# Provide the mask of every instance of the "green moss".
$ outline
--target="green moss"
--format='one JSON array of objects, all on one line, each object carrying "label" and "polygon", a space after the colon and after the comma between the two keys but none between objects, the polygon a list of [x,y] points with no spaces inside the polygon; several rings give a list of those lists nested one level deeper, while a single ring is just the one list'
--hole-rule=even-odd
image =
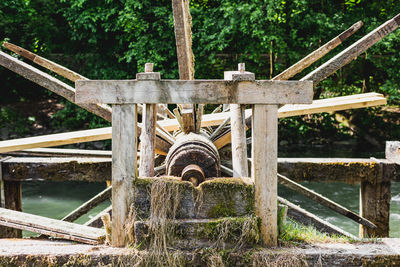
[{"label": "green moss", "polygon": [[208,217],[211,218],[227,217],[236,216],[237,213],[235,207],[235,202],[231,200],[230,201],[220,202],[207,212]]}]

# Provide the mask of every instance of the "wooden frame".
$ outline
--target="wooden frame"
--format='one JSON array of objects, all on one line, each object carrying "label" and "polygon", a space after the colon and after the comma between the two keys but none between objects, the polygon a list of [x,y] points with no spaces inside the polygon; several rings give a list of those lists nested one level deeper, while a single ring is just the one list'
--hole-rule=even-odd
[{"label": "wooden frame", "polygon": [[298,103],[307,104],[312,102],[313,90],[313,82],[283,81],[246,81],[233,79],[233,81],[217,80],[197,80],[193,81],[183,80],[131,80],[87,81],[81,80],[76,82],[76,102],[81,103],[102,103],[113,104],[112,134],[113,164],[112,171],[113,197],[112,224],[112,245],[120,247],[126,244],[124,226],[127,218],[134,189],[134,183],[137,178],[137,167],[136,163],[137,147],[137,116],[136,105],[140,103],[150,104],[167,103],[198,104],[208,103],[225,104],[255,104],[253,110],[253,143],[263,145],[253,146],[252,155],[253,159],[251,175],[255,182],[255,205],[256,213],[261,219],[261,233],[265,246],[277,246],[277,135],[278,105],[289,103],[293,104]]}]

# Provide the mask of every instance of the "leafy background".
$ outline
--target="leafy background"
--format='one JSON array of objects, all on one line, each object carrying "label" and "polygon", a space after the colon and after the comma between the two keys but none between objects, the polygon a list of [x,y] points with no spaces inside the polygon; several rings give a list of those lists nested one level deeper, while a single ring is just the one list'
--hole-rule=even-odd
[{"label": "leafy background", "polygon": [[[164,0],[151,1],[123,0],[1,0],[0,5],[0,37],[72,69],[91,79],[123,79],[135,77],[135,73],[143,71],[144,63],[155,62],[155,70],[160,71],[163,78],[178,78],[178,74],[171,2]],[[195,78],[222,78],[224,70],[237,69],[237,62],[246,62],[246,70],[256,73],[256,79],[270,79],[346,29],[359,20],[364,21],[364,27],[329,54],[292,79],[299,79],[366,34],[400,12],[400,0],[294,0],[290,1],[190,0],[193,23],[193,49],[196,61]],[[378,143],[381,150],[385,140],[400,139],[399,121],[400,89],[400,31],[398,29],[317,86],[314,98],[320,98],[374,91],[385,94],[390,105],[382,108],[372,108],[340,112],[358,127],[358,131],[353,131],[337,121],[333,114],[322,114],[284,119],[280,121],[279,135],[284,144],[304,143],[309,144],[331,143],[339,140],[352,140],[364,148],[369,139],[364,136],[372,136]],[[0,139],[50,132],[100,127],[108,123],[9,71],[0,67]]]}]

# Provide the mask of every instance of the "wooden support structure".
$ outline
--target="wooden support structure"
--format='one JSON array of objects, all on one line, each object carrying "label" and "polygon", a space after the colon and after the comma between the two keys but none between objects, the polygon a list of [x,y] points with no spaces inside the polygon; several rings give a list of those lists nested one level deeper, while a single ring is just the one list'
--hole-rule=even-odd
[{"label": "wooden support structure", "polygon": [[26,149],[19,151],[17,151],[2,153],[1,154],[13,156],[17,156],[44,157],[94,157],[107,158],[111,158],[112,154],[112,151],[106,150],[96,150],[76,149],[72,149],[50,148],[33,148],[31,149]]},{"label": "wooden support structure", "polygon": [[[326,99],[314,100],[312,104],[295,105],[289,104],[282,107],[278,110],[278,116],[279,118],[324,112],[331,112],[341,110],[356,108],[360,108],[386,104],[386,99],[381,94],[373,93],[360,94]],[[4,141],[0,141],[0,153],[4,153],[34,148],[57,146],[82,142],[106,140],[111,138],[111,126],[103,128],[56,134],[10,140]],[[230,115],[229,111],[215,114],[207,114],[203,116],[202,123],[202,127],[221,125]],[[179,129],[178,122],[176,119],[160,120],[158,124],[167,131],[173,131]],[[157,154],[166,155],[166,151],[170,144],[160,138],[156,138],[156,148],[155,150]],[[229,132],[213,141],[217,148],[221,148],[231,142],[231,133]],[[163,131],[158,128],[158,135],[164,136],[165,140],[170,140]],[[247,109],[245,113],[246,120],[250,120],[251,110]],[[247,127],[251,127],[250,123],[247,123]]]},{"label": "wooden support structure", "polygon": [[[139,176],[148,177],[154,177],[154,172],[155,142],[155,132],[157,120],[157,104],[144,104],[142,119],[142,131],[140,139],[141,139],[141,154],[139,166]],[[157,73],[153,72],[153,63],[146,63],[145,69],[145,73],[138,73],[136,77],[137,80],[160,80],[160,74],[158,71]]]},{"label": "wooden support structure", "polygon": [[312,84],[293,81],[237,81],[211,80],[177,81],[171,80],[149,81],[131,80],[117,81],[79,81],[75,82],[77,90],[76,100],[81,103],[102,103],[113,104],[113,181],[112,242],[113,246],[121,246],[125,244],[123,228],[123,224],[127,218],[127,206],[134,190],[134,181],[136,177],[136,164],[132,164],[136,158],[136,147],[132,146],[136,139],[136,104],[178,103],[195,104],[213,103],[220,104],[255,104],[253,114],[253,142],[261,144],[253,147],[252,177],[255,181],[255,201],[256,213],[261,219],[261,233],[265,246],[277,246],[277,240],[277,134],[278,104],[301,103],[307,104],[312,102]]},{"label": "wooden support structure", "polygon": [[133,201],[134,183],[137,177],[137,118],[136,104],[121,104],[117,105],[113,105],[113,115],[112,126],[113,130],[112,145],[113,156],[112,173],[112,245],[116,247],[120,247],[125,246],[127,241],[126,237],[125,226],[129,211],[130,205]]},{"label": "wooden support structure", "polygon": [[[288,216],[293,219],[302,224],[308,226],[313,226],[318,230],[322,232],[331,234],[342,235],[353,238],[357,239],[356,237],[337,227],[331,224],[324,220],[319,218],[287,200],[283,198],[278,196],[278,200],[280,204],[285,204],[288,208]],[[229,176],[233,176],[233,170],[225,166],[221,165],[221,171]],[[278,182],[282,184],[282,179],[279,179],[281,175],[278,174]],[[317,196],[318,194],[308,189],[306,190],[310,191],[313,195]],[[295,188],[298,192],[296,187],[297,183],[290,188]],[[254,183],[253,179],[248,181],[251,183]]]},{"label": "wooden support structure", "polygon": [[90,80],[86,81],[80,80],[75,83],[77,89],[76,98],[82,103],[90,103],[95,100],[100,103],[123,104],[135,103],[137,102],[149,104],[166,103],[189,103],[202,104],[207,103],[214,104],[225,103],[230,104],[234,103],[241,104],[268,104],[289,103],[310,104],[310,97],[312,97],[311,82],[257,80],[257,82],[251,81],[200,80],[187,81],[179,80],[142,81],[138,80]]},{"label": "wooden support structure", "polygon": [[75,72],[56,63],[44,58],[29,51],[12,43],[4,42],[3,45],[6,48],[32,61],[37,64],[58,74],[74,82],[77,80],[87,80],[87,78]]},{"label": "wooden support structure", "polygon": [[287,80],[291,78],[324,56],[329,52],[342,43],[346,39],[352,35],[360,29],[363,25],[363,21],[359,21],[354,24],[349,28],[328,42],[299,61],[284,71],[271,79],[274,80]]},{"label": "wooden support structure", "polygon": [[[5,53],[0,51],[0,65],[45,88],[65,98],[69,101],[99,116],[108,121],[111,121],[111,108],[104,104],[77,104],[75,101],[75,89],[48,74],[37,69]],[[156,147],[160,154],[166,154],[171,144],[162,138],[163,134],[161,130],[157,129],[157,136]],[[44,147],[40,145],[36,145],[25,148],[33,148]],[[105,139],[97,139],[101,141]],[[139,132],[140,134],[140,127]]]},{"label": "wooden support structure", "polygon": [[391,183],[390,178],[385,172],[384,164],[377,161],[376,164],[379,165],[379,171],[375,177],[370,177],[370,179],[361,181],[360,186],[360,215],[376,224],[377,228],[373,229],[360,225],[360,229],[359,234],[361,238],[385,237],[389,237],[389,222],[390,212],[391,190]]},{"label": "wooden support structure", "polygon": [[66,239],[95,245],[103,243],[105,236],[105,230],[96,228],[48,218],[8,209],[0,208],[0,225],[22,230],[25,230],[54,237]]},{"label": "wooden support structure", "polygon": [[255,184],[255,212],[257,216],[261,218],[261,222],[260,229],[264,244],[268,246],[277,246],[277,149],[278,141],[277,132],[278,117],[277,113],[278,105],[254,105],[253,109],[252,124],[252,143],[257,145],[252,145],[252,157],[251,176]]},{"label": "wooden support structure", "polygon": [[377,227],[375,224],[350,210],[335,202],[307,188],[278,173],[278,182],[294,191],[303,195],[317,202],[322,205],[331,209],[336,212],[345,216],[362,225],[371,229],[376,229]]},{"label": "wooden support structure", "polygon": [[[21,181],[3,181],[3,172],[2,163],[10,159],[11,157],[0,158],[0,204],[1,208],[5,208],[14,210],[18,211],[22,211],[22,198]],[[22,232],[21,230],[5,227],[0,226],[0,238],[22,238]]]},{"label": "wooden support structure", "polygon": [[73,222],[83,215],[90,211],[91,210],[98,205],[111,197],[111,194],[112,186],[108,187],[104,190],[77,208],[61,219],[62,221]]},{"label": "wooden support structure", "polygon": [[342,67],[350,62],[373,45],[398,28],[400,24],[400,13],[394,17],[372,31],[343,51],[301,79],[303,81],[308,80],[313,81],[315,86],[320,82],[335,72]]},{"label": "wooden support structure", "polygon": [[391,161],[400,165],[400,141],[387,141],[386,144],[385,155],[387,160]]},{"label": "wooden support structure", "polygon": [[[247,128],[245,124],[245,106],[240,104],[231,104],[230,107],[231,118],[231,122],[232,142],[231,141],[232,149],[232,159],[233,177],[249,177],[248,168],[247,155],[246,132]],[[224,71],[224,80],[242,81],[246,80],[253,81],[255,80],[255,73],[245,72],[245,67],[244,63],[239,63],[238,71]]]},{"label": "wooden support structure", "polygon": [[287,216],[292,219],[306,226],[311,226],[321,232],[330,234],[335,235],[341,235],[346,236],[352,238],[356,240],[357,237],[324,220],[294,204],[291,202],[281,197],[278,197],[278,202],[287,206],[288,206],[288,211]]},{"label": "wooden support structure", "polygon": [[[192,50],[192,32],[191,34],[192,19],[190,14],[189,1],[187,0],[172,0],[172,5],[174,20],[175,37],[176,41],[177,55],[179,70],[179,76],[180,80],[194,80],[194,56]],[[190,104],[182,104],[180,105],[182,121],[182,130],[184,133],[195,132],[196,130],[197,112],[195,106]]]},{"label": "wooden support structure", "polygon": [[[387,102],[386,98],[381,94],[373,93],[364,93],[366,94],[361,94],[346,96],[324,99],[314,100],[312,104],[287,104],[278,109],[278,117],[282,118],[294,116],[327,112],[332,112],[342,110],[362,108],[380,105],[385,105]],[[215,140],[214,143],[217,148],[221,148],[231,142],[231,133],[227,132]],[[213,116],[205,115],[203,123],[207,125],[215,122],[213,121],[222,121],[228,115],[224,114],[216,114]],[[246,122],[246,126],[250,128],[251,126],[251,110],[245,110]]]}]

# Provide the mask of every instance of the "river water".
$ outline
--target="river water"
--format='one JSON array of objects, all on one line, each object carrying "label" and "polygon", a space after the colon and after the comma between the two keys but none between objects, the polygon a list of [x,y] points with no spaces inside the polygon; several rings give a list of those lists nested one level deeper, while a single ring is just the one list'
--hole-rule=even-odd
[{"label": "river water", "polygon": [[[40,215],[52,218],[60,219],[89,199],[107,187],[104,183],[72,182],[23,182],[23,201],[22,206],[24,212]],[[355,235],[358,235],[358,224],[349,219],[330,210],[302,196],[283,187],[279,186],[279,195],[298,205],[337,226]],[[306,182],[302,184],[315,191],[325,196],[358,213],[359,211],[359,185],[351,185],[343,183],[328,183]],[[400,182],[392,183],[392,193],[390,223],[390,237],[400,237]],[[316,149],[311,152],[302,151],[302,154],[282,151],[279,157],[360,157],[359,155],[349,154],[349,151],[327,153],[326,150],[320,153]],[[107,201],[96,208],[86,215],[77,220],[78,223],[83,223],[108,206],[111,202]],[[375,153],[371,154],[363,154],[364,158],[372,157],[383,158],[382,153]],[[32,235],[26,232],[25,235]]]}]

